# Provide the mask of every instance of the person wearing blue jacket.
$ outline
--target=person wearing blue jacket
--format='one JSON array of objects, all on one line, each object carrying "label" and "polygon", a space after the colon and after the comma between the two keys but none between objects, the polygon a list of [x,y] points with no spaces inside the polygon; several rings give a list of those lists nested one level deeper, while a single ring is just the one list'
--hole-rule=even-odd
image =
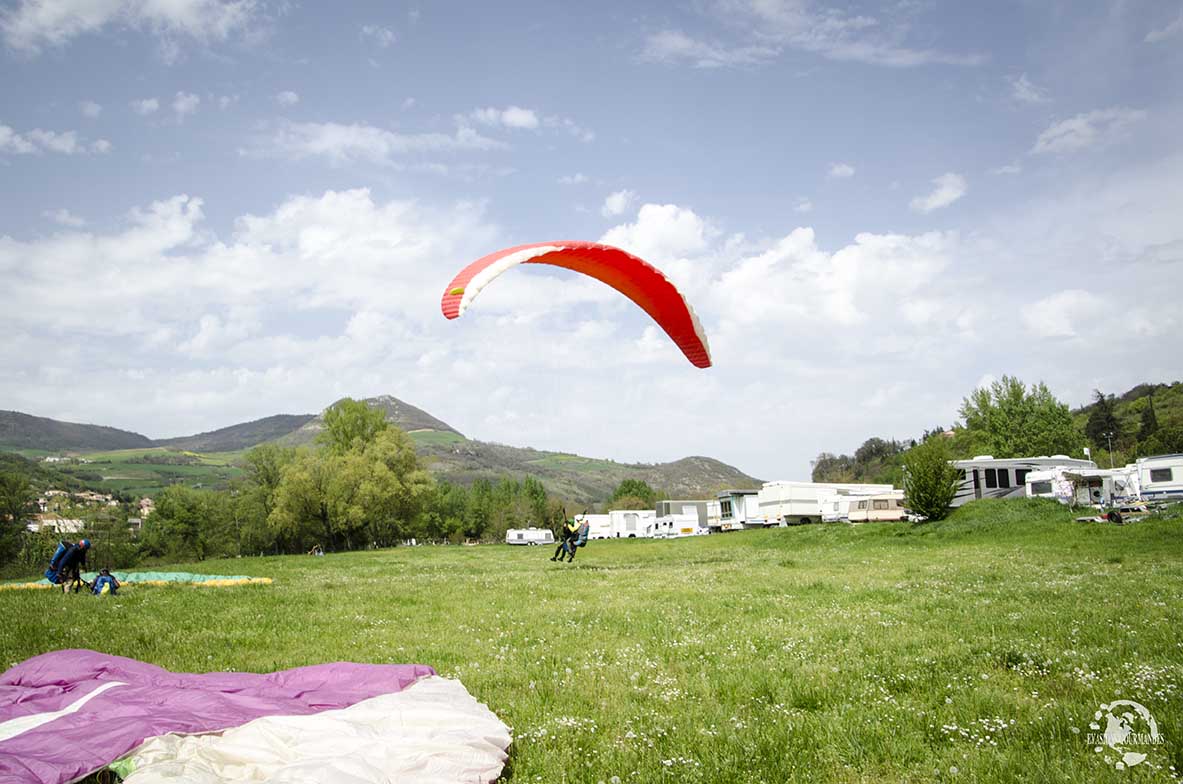
[{"label": "person wearing blue jacket", "polygon": [[111,574],[107,568],[103,568],[92,584],[91,590],[94,595],[99,596],[108,593],[115,595],[120,585],[117,579]]}]

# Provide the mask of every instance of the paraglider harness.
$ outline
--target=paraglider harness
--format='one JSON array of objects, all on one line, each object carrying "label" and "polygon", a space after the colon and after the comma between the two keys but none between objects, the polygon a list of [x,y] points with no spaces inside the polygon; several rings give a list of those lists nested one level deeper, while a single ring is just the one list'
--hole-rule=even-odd
[{"label": "paraglider harness", "polygon": [[49,567],[45,572],[45,577],[53,584],[63,586],[64,590],[78,593],[85,585],[89,590],[90,584],[83,580],[77,562],[67,564],[67,557],[81,546],[64,541],[60,541],[58,546],[50,560]]},{"label": "paraglider harness", "polygon": [[590,524],[585,515],[574,535],[564,541],[564,550],[573,557],[576,549],[587,545],[590,531]]}]

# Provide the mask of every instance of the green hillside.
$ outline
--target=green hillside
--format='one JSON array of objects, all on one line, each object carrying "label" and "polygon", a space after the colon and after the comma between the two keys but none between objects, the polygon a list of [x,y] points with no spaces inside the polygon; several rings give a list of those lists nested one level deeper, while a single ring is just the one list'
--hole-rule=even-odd
[{"label": "green hillside", "polygon": [[123,449],[153,446],[151,440],[140,434],[104,426],[66,422],[3,409],[0,413],[0,448],[7,451],[26,450],[43,450],[48,452]]},{"label": "green hillside", "polygon": [[295,431],[316,417],[311,414],[302,415],[276,415],[191,436],[155,440],[154,445],[197,452],[230,452],[249,448],[258,444],[278,439]]}]

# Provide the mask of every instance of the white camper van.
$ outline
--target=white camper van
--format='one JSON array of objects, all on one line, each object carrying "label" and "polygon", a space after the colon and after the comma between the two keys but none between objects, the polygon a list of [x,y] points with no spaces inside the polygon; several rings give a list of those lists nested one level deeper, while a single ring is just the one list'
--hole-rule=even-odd
[{"label": "white camper van", "polygon": [[1131,474],[1124,469],[1075,469],[1055,468],[1050,470],[1032,471],[1026,475],[1026,497],[1053,498],[1067,505],[1113,505],[1122,501],[1137,499],[1137,488],[1130,486]]},{"label": "white camper van", "polygon": [[656,510],[610,510],[611,535],[615,538],[653,538],[656,518]]},{"label": "white camper van", "polygon": [[899,521],[907,519],[908,512],[905,506],[903,491],[894,491],[889,493],[884,493],[861,497],[851,497],[849,505],[848,519],[851,523],[864,522]]},{"label": "white camper van", "polygon": [[818,522],[822,519],[822,499],[833,494],[846,495],[864,495],[893,492],[894,488],[888,484],[820,483],[797,481],[775,481],[765,483],[759,492],[758,501],[761,516],[771,524],[792,524]]},{"label": "white camper van", "polygon": [[654,528],[654,538],[678,538],[705,534],[709,534],[709,527],[699,526],[699,518],[697,514],[679,514],[666,515],[655,519]]},{"label": "white camper van", "polygon": [[1139,458],[1136,463],[1142,499],[1147,500],[1158,500],[1183,498],[1183,454],[1170,454],[1143,458]]},{"label": "white camper van", "polygon": [[1097,469],[1096,464],[1090,460],[1071,458],[1065,455],[1043,456],[1006,459],[996,459],[988,455],[974,457],[970,460],[952,461],[960,473],[959,488],[950,506],[958,507],[970,501],[983,498],[1021,498],[1027,495],[1026,484],[1027,476],[1033,471],[1045,471],[1058,468],[1068,470]]},{"label": "white camper van", "polygon": [[508,529],[506,535],[506,543],[512,545],[542,545],[555,543],[553,532],[549,529],[530,527],[523,529]]}]

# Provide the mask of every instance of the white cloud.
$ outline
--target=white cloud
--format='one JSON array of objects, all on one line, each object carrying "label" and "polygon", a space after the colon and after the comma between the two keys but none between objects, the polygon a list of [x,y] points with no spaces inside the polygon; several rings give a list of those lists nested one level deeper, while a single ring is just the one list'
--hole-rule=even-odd
[{"label": "white cloud", "polygon": [[277,131],[247,152],[261,156],[275,155],[292,158],[323,157],[335,163],[344,163],[361,161],[393,165],[400,156],[428,153],[446,153],[462,151],[483,151],[504,149],[506,144],[481,135],[472,129],[462,127],[452,134],[434,132],[430,133],[404,134],[364,124],[314,123],[285,123]]},{"label": "white cloud", "polygon": [[47,210],[42,213],[44,217],[60,225],[73,228],[77,228],[87,225],[84,219],[73,214],[67,208],[62,208],[57,210],[51,211]]},{"label": "white cloud", "polygon": [[583,143],[589,143],[595,140],[596,136],[595,132],[582,126],[573,120],[569,118],[557,116],[547,116],[543,118],[544,127],[562,130]]},{"label": "white cloud", "polygon": [[666,29],[647,36],[641,54],[642,59],[671,64],[684,63],[703,68],[758,65],[777,58],[786,48],[817,54],[828,59],[894,67],[910,67],[931,64],[971,66],[986,62],[984,55],[952,53],[934,49],[910,47],[904,43],[913,25],[909,17],[920,4],[901,4],[886,10],[882,18],[853,14],[806,0],[717,0],[703,5],[708,15],[724,30],[734,31],[733,41],[725,43],[692,37],[679,30]]},{"label": "white cloud", "polygon": [[955,173],[949,172],[931,180],[934,187],[933,191],[924,196],[919,196],[912,199],[909,206],[914,211],[927,214],[935,210],[949,206],[964,196],[968,189],[967,180],[962,176]]},{"label": "white cloud", "polygon": [[990,170],[990,173],[996,175],[1015,175],[1022,172],[1022,166],[1018,162],[1014,163],[1008,164]]},{"label": "white cloud", "polygon": [[177,37],[203,42],[224,40],[247,27],[257,15],[260,4],[254,0],[23,0],[15,7],[0,13],[0,33],[7,45],[17,50],[35,54],[45,47],[62,46],[80,35],[98,31],[108,26],[124,26],[148,31],[161,39],[167,53],[178,48]]},{"label": "white cloud", "polygon": [[275,100],[280,106],[289,107],[298,104],[300,100],[300,96],[296,92],[290,91],[283,91],[275,95]]},{"label": "white cloud", "polygon": [[90,100],[86,100],[79,103],[79,108],[81,113],[86,117],[93,119],[99,117],[102,111],[102,105]]},{"label": "white cloud", "polygon": [[636,195],[633,191],[625,189],[614,192],[608,195],[605,199],[601,209],[601,214],[605,217],[611,217],[623,214],[636,200]]},{"label": "white cloud", "polygon": [[1052,125],[1040,134],[1031,152],[1035,154],[1059,154],[1075,152],[1118,139],[1133,125],[1145,119],[1147,115],[1146,111],[1120,107],[1113,107],[1080,114]]},{"label": "white cloud", "polygon": [[1054,338],[1075,337],[1081,322],[1098,319],[1107,309],[1105,301],[1093,293],[1079,289],[1069,289],[1046,297],[1022,307],[1020,315],[1025,326],[1034,336],[1042,338]]},{"label": "white cloud", "polygon": [[807,214],[813,211],[814,207],[812,201],[806,198],[800,198],[794,207],[794,212],[801,214]]},{"label": "white cloud", "polygon": [[600,241],[627,250],[641,257],[661,265],[705,252],[715,232],[706,222],[690,209],[671,204],[643,204],[639,211],[636,222],[613,227],[604,234]]},{"label": "white cloud", "polygon": [[232,105],[237,103],[240,97],[237,94],[233,95],[222,95],[217,98],[219,109],[224,111]]},{"label": "white cloud", "polygon": [[1183,32],[1183,10],[1181,10],[1178,16],[1164,27],[1159,29],[1153,30],[1146,35],[1144,39],[1145,43],[1159,43],[1180,36]]},{"label": "white cloud", "polygon": [[839,162],[831,164],[828,174],[829,178],[841,179],[853,177],[856,171],[854,167],[846,163]]},{"label": "white cloud", "polygon": [[559,184],[570,185],[578,185],[586,183],[590,180],[588,177],[581,173],[577,173],[573,175],[564,175],[559,177],[557,181]]},{"label": "white cloud", "polygon": [[469,117],[478,123],[488,126],[501,127],[517,129],[537,129],[541,123],[536,111],[516,106],[510,106],[503,109],[498,109],[492,107],[477,109],[470,113]]},{"label": "white cloud", "polygon": [[1049,99],[1048,89],[1037,86],[1031,82],[1025,72],[1018,77],[1007,77],[1011,87],[1011,96],[1014,100],[1024,103],[1033,104],[1046,103]]},{"label": "white cloud", "polygon": [[195,94],[183,92],[177,92],[172,104],[173,110],[178,120],[182,120],[185,116],[194,114],[198,110],[201,100],[199,96]]},{"label": "white cloud", "polygon": [[779,48],[760,44],[728,46],[710,43],[693,38],[679,30],[663,30],[647,36],[641,55],[644,60],[671,64],[686,62],[697,68],[711,68],[765,63],[775,58],[779,53]]},{"label": "white cloud", "polygon": [[368,24],[361,27],[361,38],[370,40],[382,48],[386,48],[392,45],[396,40],[396,35],[391,29],[381,26]]},{"label": "white cloud", "polygon": [[21,155],[38,154],[45,152],[67,155],[83,154],[93,152],[102,154],[110,151],[111,145],[107,140],[101,139],[89,144],[74,131],[55,131],[35,128],[23,133],[19,133],[9,126],[0,124],[0,154],[4,153]]},{"label": "white cloud", "polygon": [[147,116],[153,114],[159,110],[160,106],[159,100],[155,98],[148,98],[144,99],[140,99],[130,102],[130,106],[134,112],[142,116]]}]

